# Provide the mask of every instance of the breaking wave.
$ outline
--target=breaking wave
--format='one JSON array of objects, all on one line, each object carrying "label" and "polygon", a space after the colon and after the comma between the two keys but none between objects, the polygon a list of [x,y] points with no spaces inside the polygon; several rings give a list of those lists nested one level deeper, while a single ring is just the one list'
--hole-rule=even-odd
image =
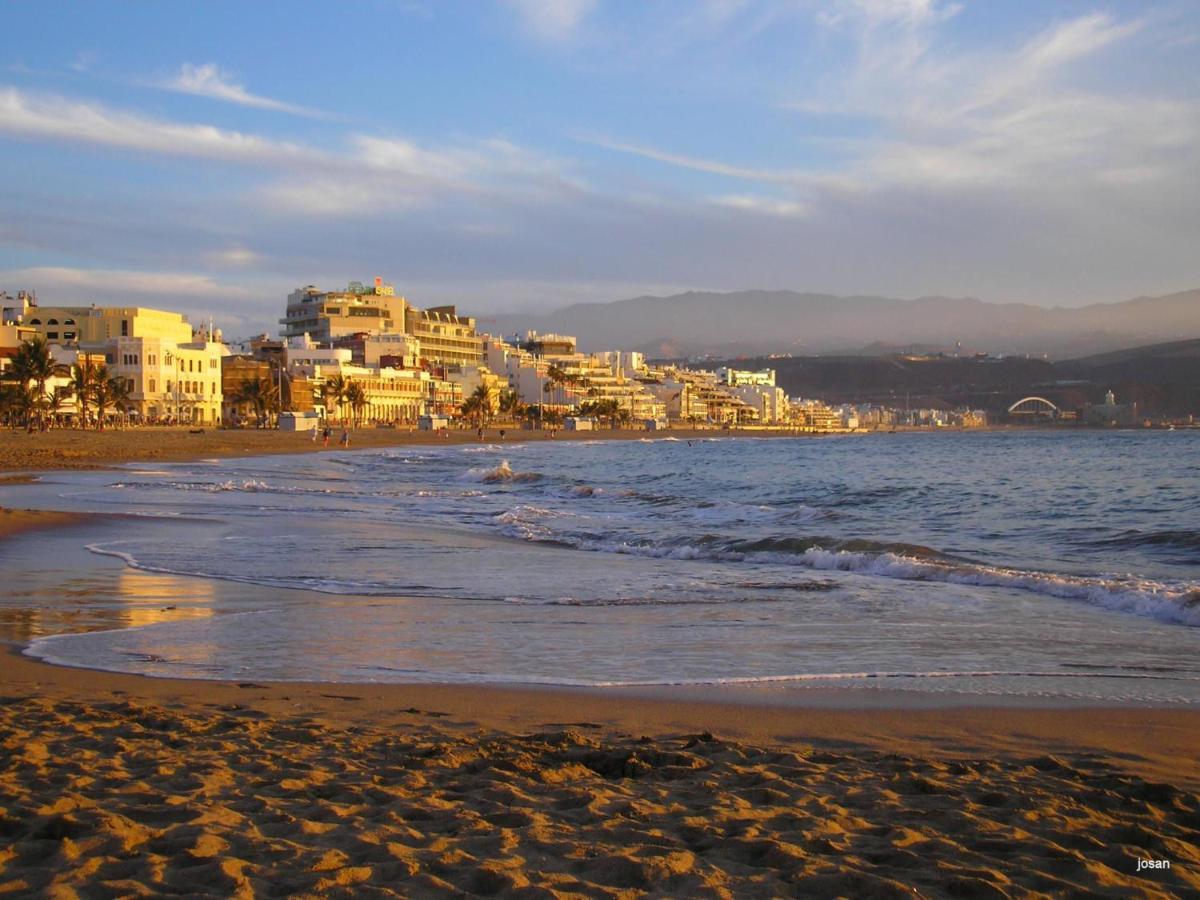
[{"label": "breaking wave", "polygon": [[543,476],[539,473],[533,472],[515,472],[506,458],[497,466],[490,468],[470,468],[460,477],[465,480],[487,483],[518,482],[529,482],[541,480]]},{"label": "breaking wave", "polygon": [[1167,583],[1127,577],[1079,576],[994,566],[950,556],[925,546],[900,543],[885,543],[861,539],[837,540],[819,537],[766,538],[758,540],[729,540],[707,534],[685,542],[656,543],[649,541],[563,536],[542,522],[531,522],[524,509],[505,524],[520,526],[505,531],[509,536],[536,541],[550,541],[583,550],[669,559],[797,566],[822,571],[836,571],[881,578],[1013,589],[1151,618],[1168,623],[1200,627],[1200,585]]}]

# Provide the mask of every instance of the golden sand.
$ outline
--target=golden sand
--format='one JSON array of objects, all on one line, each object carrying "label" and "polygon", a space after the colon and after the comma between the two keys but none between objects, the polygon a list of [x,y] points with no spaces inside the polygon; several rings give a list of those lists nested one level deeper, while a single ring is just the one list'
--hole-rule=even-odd
[{"label": "golden sand", "polygon": [[[1114,896],[1194,896],[1200,888],[1199,716],[1170,710],[845,710],[748,709],[577,692],[432,687],[178,682],[57,668],[8,654],[0,663],[4,683],[0,729],[0,894],[69,896],[212,895],[490,895],[559,897],[704,896],[1010,896],[1098,893]],[[1170,859],[1170,871],[1135,872],[1142,858]]]},{"label": "golden sand", "polygon": [[[23,471],[100,468],[130,462],[167,462],[256,455],[308,453],[339,449],[340,428],[334,428],[328,449],[319,438],[314,444],[309,434],[250,429],[239,430],[207,429],[197,434],[186,428],[147,427],[118,430],[57,430],[31,434],[21,430],[0,430],[0,471]],[[351,450],[410,445],[429,446],[478,442],[476,430],[454,429],[445,436],[402,428],[364,428],[351,430]],[[633,440],[657,437],[655,432],[627,430],[556,432],[555,441],[592,440]],[[742,434],[758,436],[795,437],[787,432],[700,430],[672,429],[670,436],[683,439]],[[526,431],[508,426],[504,440],[511,442],[552,440],[547,431]],[[500,441],[499,427],[486,429],[484,441]]]}]

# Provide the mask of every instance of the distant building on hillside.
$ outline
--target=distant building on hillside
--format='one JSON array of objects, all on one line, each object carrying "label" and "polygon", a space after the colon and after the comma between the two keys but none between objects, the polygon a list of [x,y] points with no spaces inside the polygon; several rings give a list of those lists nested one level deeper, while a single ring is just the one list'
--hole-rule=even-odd
[{"label": "distant building on hillside", "polygon": [[756,371],[740,370],[725,367],[717,369],[717,378],[721,383],[732,386],[751,385],[755,386],[774,387],[776,383],[776,373],[774,369],[764,369]]}]

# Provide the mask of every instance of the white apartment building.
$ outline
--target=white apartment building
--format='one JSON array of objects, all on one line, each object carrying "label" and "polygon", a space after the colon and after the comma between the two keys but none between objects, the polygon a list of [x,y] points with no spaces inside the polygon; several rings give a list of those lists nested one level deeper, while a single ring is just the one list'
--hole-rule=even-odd
[{"label": "white apartment building", "polygon": [[217,425],[221,422],[222,392],[221,358],[229,354],[224,344],[206,340],[184,343],[157,337],[120,337],[106,343],[104,349],[105,359],[110,375],[124,378],[132,385],[127,405],[130,415],[147,422],[166,421],[203,425]]},{"label": "white apartment building", "polygon": [[758,383],[726,383],[723,389],[727,393],[743,402],[747,406],[757,411],[759,422],[766,424],[775,424],[787,421],[790,416],[790,407],[788,397],[784,390],[776,386]]}]

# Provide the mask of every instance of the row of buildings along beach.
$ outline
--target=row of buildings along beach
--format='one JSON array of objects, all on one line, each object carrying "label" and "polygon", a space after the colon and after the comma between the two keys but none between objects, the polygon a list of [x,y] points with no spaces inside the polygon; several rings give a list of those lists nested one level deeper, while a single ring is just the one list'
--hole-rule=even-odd
[{"label": "row of buildings along beach", "polygon": [[[288,294],[278,337],[264,335],[230,344],[213,324],[193,324],[181,313],[145,307],[45,305],[32,292],[0,293],[0,373],[21,344],[37,336],[46,340],[60,371],[46,386],[57,422],[74,423],[80,414],[69,391],[71,366],[102,364],[128,388],[114,415],[131,423],[241,426],[279,421],[283,427],[307,428],[332,418],[366,424],[447,427],[465,422],[464,404],[475,422],[495,418],[584,429],[600,424],[655,429],[678,425],[794,428],[815,431],[834,431],[891,424],[870,410],[832,409],[817,400],[790,398],[776,383],[774,370],[703,369],[650,363],[641,352],[620,350],[580,352],[576,336],[535,333],[502,337],[478,332],[476,320],[451,306],[418,308],[378,277],[371,283],[352,282],[343,290],[324,290],[310,284]],[[258,385],[258,397],[250,398],[246,385]]]}]

